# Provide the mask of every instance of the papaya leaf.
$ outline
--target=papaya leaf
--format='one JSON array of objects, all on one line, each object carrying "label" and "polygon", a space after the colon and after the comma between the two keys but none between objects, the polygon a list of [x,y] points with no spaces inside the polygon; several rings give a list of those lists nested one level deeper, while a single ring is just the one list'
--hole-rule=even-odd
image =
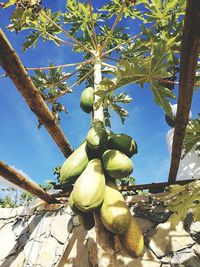
[{"label": "papaya leaf", "polygon": [[184,152],[183,157],[194,147],[195,147],[195,151],[198,156],[200,156],[200,114],[198,114],[199,118],[191,120],[189,122],[187,126],[185,135],[183,143],[183,150]]},{"label": "papaya leaf", "polygon": [[175,96],[172,91],[167,88],[163,87],[161,87],[157,81],[155,81],[151,83],[151,90],[154,96],[154,100],[156,104],[161,106],[167,115],[172,115],[171,106],[169,101],[168,98],[175,99]]},{"label": "papaya leaf", "polygon": [[[99,10],[105,12],[102,16],[103,19],[109,19],[113,17],[115,15],[119,13],[123,3],[123,1],[117,0],[113,0],[106,4]],[[131,1],[126,1],[127,3],[123,11],[123,17],[125,18],[129,17],[133,19],[138,18],[142,19],[143,17],[142,13],[137,7],[137,5],[141,4],[147,1],[143,0],[145,1],[139,0],[138,0],[133,3],[132,5]]]},{"label": "papaya leaf", "polygon": [[170,187],[169,194],[165,197],[164,202],[166,205],[166,209],[173,212],[172,217],[171,215],[170,220],[173,225],[174,226],[185,219],[189,211],[193,214],[193,217],[195,221],[200,219],[200,204],[199,206],[200,198],[200,182],[199,180],[195,180],[188,184],[184,185],[171,185]]},{"label": "papaya leaf", "polygon": [[15,4],[16,4],[17,0],[9,0],[9,1],[3,4],[3,8],[7,8]]},{"label": "papaya leaf", "polygon": [[[61,93],[68,90],[68,86],[66,82],[61,80],[67,76],[67,74],[63,72],[60,68],[56,68],[54,69],[50,69],[48,73],[44,71],[40,70],[36,70],[34,76],[31,76],[31,78],[36,87],[41,93],[41,95],[43,98],[51,108],[53,114],[57,121],[58,123],[60,120],[59,114],[62,112],[67,112],[67,109],[60,103],[56,101],[52,101],[53,99]],[[66,93],[70,93],[73,91],[69,91]],[[50,64],[51,67],[54,64]],[[41,126],[39,122],[39,127]]]},{"label": "papaya leaf", "polygon": [[[68,0],[66,6],[67,11],[64,14],[63,12],[63,17],[64,23],[66,23],[71,26],[69,32],[71,35],[75,35],[80,29],[84,35],[89,32],[92,36],[92,28],[90,10],[90,5],[87,3],[82,3],[75,0]],[[93,11],[93,15],[94,23],[98,18],[98,14]]]},{"label": "papaya leaf", "polygon": [[190,210],[193,215],[193,217],[195,221],[200,220],[200,209],[199,205],[200,197],[200,181],[198,180],[197,180],[185,185],[171,185],[170,187],[169,194],[165,197],[164,201],[166,205],[166,209],[172,211],[173,213],[171,217],[170,216],[170,220],[173,226],[177,225],[180,221],[183,221],[186,217]]}]

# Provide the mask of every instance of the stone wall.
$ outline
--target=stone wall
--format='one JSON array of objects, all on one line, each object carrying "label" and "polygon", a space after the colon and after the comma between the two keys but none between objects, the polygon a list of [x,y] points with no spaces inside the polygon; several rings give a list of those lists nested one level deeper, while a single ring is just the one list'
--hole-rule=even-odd
[{"label": "stone wall", "polygon": [[[0,266],[5,267],[97,267],[97,248],[94,228],[87,233],[80,225],[77,216],[73,214],[67,204],[58,204],[48,205],[38,200],[29,207],[21,207],[13,209],[5,208],[0,210]],[[180,223],[175,231],[170,229],[170,225],[167,220],[171,214],[163,211],[162,205],[153,201],[151,197],[132,197],[127,199],[131,211],[137,218],[145,237],[145,246],[144,255],[137,259],[133,259],[126,255],[121,248],[117,238],[115,238],[115,249],[117,257],[116,267],[168,267],[172,266],[185,267],[200,267],[200,222],[193,223],[190,214],[184,224]]]}]

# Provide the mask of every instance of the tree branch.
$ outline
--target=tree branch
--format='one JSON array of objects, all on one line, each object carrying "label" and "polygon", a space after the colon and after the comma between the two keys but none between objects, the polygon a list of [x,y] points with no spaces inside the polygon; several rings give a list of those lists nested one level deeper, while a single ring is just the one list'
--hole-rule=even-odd
[{"label": "tree branch", "polygon": [[38,185],[35,183],[31,181],[20,173],[19,173],[14,169],[9,166],[2,161],[0,161],[0,174],[3,178],[12,183],[18,186],[24,190],[38,197],[48,203],[57,203],[60,202],[46,192]]},{"label": "tree branch", "polygon": [[183,31],[183,36],[181,46],[180,69],[179,89],[178,100],[177,112],[174,132],[174,136],[173,140],[171,162],[169,174],[169,183],[174,183],[176,179],[181,157],[182,148],[186,127],[188,123],[188,119],[192,101],[194,80],[195,78],[196,70],[198,55],[198,50],[200,42],[200,33],[199,29],[200,21],[200,0],[188,0],[187,3],[185,19],[185,23]]},{"label": "tree branch", "polygon": [[17,54],[11,45],[1,29],[0,30],[0,64],[4,69],[26,101],[30,108],[35,114],[38,118],[40,122],[44,125],[54,140],[62,152],[66,157],[70,155],[73,151],[69,143],[61,129],[57,124],[56,120],[44,101],[39,92],[34,85]]}]

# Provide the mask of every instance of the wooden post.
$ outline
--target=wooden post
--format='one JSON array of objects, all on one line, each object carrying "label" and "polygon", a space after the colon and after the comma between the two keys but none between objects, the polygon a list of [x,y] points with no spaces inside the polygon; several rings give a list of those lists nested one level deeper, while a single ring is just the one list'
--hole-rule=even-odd
[{"label": "wooden post", "polygon": [[174,133],[172,150],[171,163],[168,181],[171,184],[175,182],[180,162],[183,142],[186,128],[188,123],[188,119],[192,101],[194,82],[195,79],[197,62],[200,44],[200,28],[199,30],[200,22],[200,0],[188,0],[186,9],[185,22],[183,31],[183,35],[181,47],[180,70],[178,102],[176,118]]},{"label": "wooden post", "polygon": [[9,77],[10,77],[20,93],[24,98],[30,108],[35,114],[38,118],[40,122],[44,125],[49,133],[64,155],[66,157],[70,155],[73,151],[73,150],[61,129],[57,123],[54,116],[51,112],[37,89],[33,83],[16,52],[13,48],[1,29],[0,30],[0,64],[4,69]]},{"label": "wooden post", "polygon": [[29,180],[21,174],[17,172],[17,171],[6,164],[2,161],[0,161],[0,175],[5,179],[14,184],[18,186],[24,190],[39,197],[41,199],[48,203],[57,203],[60,202],[46,192],[39,186],[35,183]]}]

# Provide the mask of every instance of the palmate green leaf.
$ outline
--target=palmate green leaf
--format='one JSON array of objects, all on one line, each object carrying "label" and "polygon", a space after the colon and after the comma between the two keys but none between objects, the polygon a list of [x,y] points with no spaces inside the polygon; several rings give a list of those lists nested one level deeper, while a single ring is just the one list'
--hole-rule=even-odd
[{"label": "palmate green leaf", "polygon": [[[125,41],[128,40],[129,37],[127,33],[125,33],[125,28],[121,27],[117,27],[119,28],[115,28],[110,37],[106,47],[108,51],[110,49],[119,45]],[[98,37],[98,41],[101,45],[104,42],[108,34],[110,33],[111,29],[107,23],[103,26],[100,26],[99,29],[100,31]],[[121,51],[120,47],[114,51],[117,51],[115,52]]]},{"label": "palmate green leaf", "polygon": [[163,87],[161,87],[157,81],[155,81],[151,83],[151,90],[154,96],[154,100],[156,104],[161,106],[167,115],[172,115],[171,106],[169,101],[168,98],[174,99],[176,98],[172,91],[167,88]]},{"label": "palmate green leaf", "polygon": [[[25,10],[21,8],[16,8],[11,18],[11,24],[8,25],[8,30],[17,32],[22,30],[26,30],[28,29],[32,30],[31,34],[26,37],[26,39],[27,39],[23,45],[23,51],[25,51],[29,48],[31,47],[35,47],[40,37],[44,40],[43,41],[49,40],[53,40],[59,46],[59,42],[51,37],[51,35],[55,36],[60,33],[60,30],[56,27],[43,16],[40,12],[37,17],[32,18],[32,11],[28,9],[26,10]],[[56,12],[52,13],[50,9],[46,10],[43,10],[50,19],[59,25],[60,25],[60,12]]]},{"label": "palmate green leaf", "polygon": [[152,45],[152,49],[150,52],[149,56],[143,57],[145,56],[137,57],[131,62],[127,59],[120,60],[119,65],[117,69],[114,74],[115,74],[116,78],[109,80],[108,78],[104,79],[101,83],[101,90],[110,92],[126,85],[133,83],[138,83],[142,86],[146,83],[151,83],[151,89],[154,95],[155,102],[161,106],[167,114],[171,114],[171,107],[168,98],[175,99],[174,93],[168,89],[161,85],[158,81],[170,76],[170,74],[167,70],[167,64],[166,59],[167,57],[166,48],[162,41],[160,43],[156,45]]},{"label": "palmate green leaf", "polygon": [[[121,7],[124,1],[118,0],[112,0],[107,4],[103,6],[100,10],[106,12],[102,16],[103,19],[109,19],[111,18],[120,12]],[[131,17],[132,19],[137,18],[143,19],[143,17],[142,13],[137,7],[138,5],[143,3],[147,1],[143,0],[137,0],[135,4],[128,3],[128,1],[127,0],[127,4],[123,11],[123,16],[124,18]]]},{"label": "palmate green leaf", "polygon": [[[66,23],[71,26],[70,27],[69,33],[72,35],[74,35],[80,30],[82,31],[83,35],[84,35],[89,32],[89,33],[92,37],[92,24],[91,20],[90,7],[88,3],[86,2],[81,3],[81,2],[74,0],[68,0],[66,6],[67,11],[64,14],[63,12],[63,17],[64,23]],[[95,23],[97,19],[98,21],[99,19],[98,14],[93,11],[93,17]]]},{"label": "palmate green leaf", "polygon": [[197,181],[193,181],[190,183],[182,186],[180,185],[171,185],[170,187],[169,194],[165,197],[164,202],[166,205],[166,209],[173,212],[172,217],[171,215],[170,220],[173,226],[176,226],[179,222],[184,220],[186,217],[189,211],[193,214],[193,217],[195,221],[200,219],[200,204],[199,206],[200,198],[200,180],[195,180]]},{"label": "palmate green leaf", "polygon": [[186,1],[184,0],[153,0],[144,2],[145,9],[147,10],[144,14],[146,21],[143,22],[153,22],[159,25],[164,26],[168,24],[172,17],[173,17],[177,20],[180,16],[184,15],[185,11]]},{"label": "palmate green leaf", "polygon": [[189,122],[187,126],[185,135],[183,143],[183,150],[184,152],[183,157],[194,147],[195,147],[195,151],[198,156],[200,156],[200,120],[200,115],[199,113],[199,118],[191,120]]}]

